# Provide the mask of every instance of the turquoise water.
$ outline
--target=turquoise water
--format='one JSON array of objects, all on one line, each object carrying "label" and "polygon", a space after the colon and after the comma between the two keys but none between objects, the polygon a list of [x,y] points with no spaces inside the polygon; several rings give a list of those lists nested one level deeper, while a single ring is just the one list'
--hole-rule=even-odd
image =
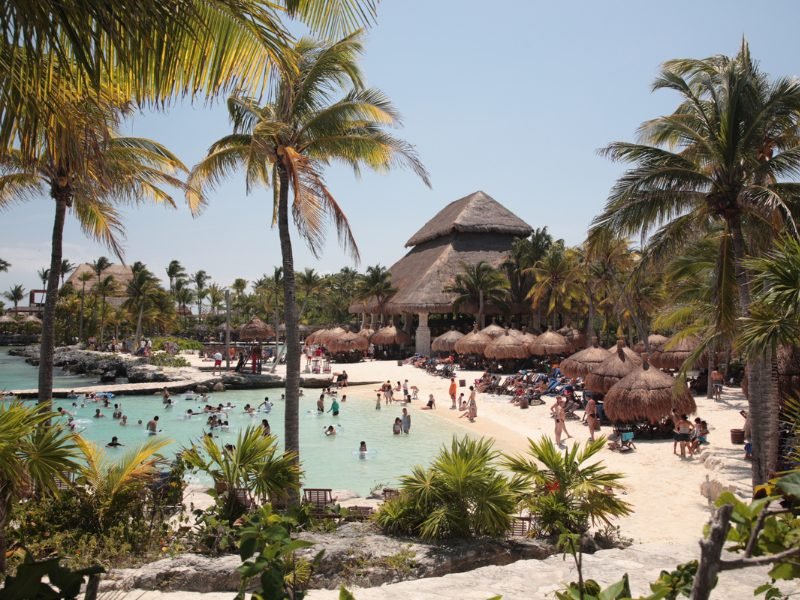
[{"label": "turquoise water", "polygon": [[[373,391],[346,389],[347,401],[339,399],[340,413],[336,418],[330,412],[318,417],[315,404],[320,390],[306,390],[301,398],[300,425],[301,458],[305,475],[304,486],[354,490],[363,496],[380,484],[395,484],[399,476],[409,473],[412,466],[418,464],[428,465],[443,443],[448,443],[454,434],[463,435],[463,430],[418,408],[425,403],[415,402],[409,409],[412,421],[410,435],[392,435],[392,424],[402,411],[402,406],[396,403],[375,411],[375,397]],[[190,408],[195,412],[202,410],[200,402],[184,400],[182,395],[173,396],[174,408],[164,408],[160,396],[118,396],[110,400],[110,408],[103,408],[102,403],[87,402],[83,407],[80,400],[55,400],[54,406],[73,412],[83,435],[94,442],[105,444],[115,435],[125,447],[107,450],[118,454],[148,439],[144,424],[158,414],[161,431],[157,437],[172,441],[164,451],[167,455],[199,439],[208,429],[205,416],[201,415],[186,418],[185,413]],[[209,403],[213,405],[230,403],[236,406],[228,411],[229,432],[215,430],[214,435],[223,443],[235,443],[239,430],[251,424],[256,425],[264,418],[268,419],[273,433],[282,439],[284,411],[280,388],[267,390],[233,391],[209,395]],[[256,413],[253,417],[244,413],[244,404],[259,405],[267,395],[274,404],[270,414]],[[128,416],[128,426],[121,426],[112,416],[114,403],[121,404],[124,414]],[[35,387],[36,370],[14,357],[8,364],[18,361],[31,370],[28,380],[13,386]],[[366,459],[360,459],[357,450],[361,440],[366,441],[369,452]],[[12,387],[7,381],[7,371],[4,364],[0,369],[0,388]],[[339,425],[339,434],[325,437],[322,429],[329,425]],[[92,418],[98,407],[106,417]],[[326,411],[332,401],[326,396]]]},{"label": "turquoise water", "polygon": [[[36,388],[38,384],[38,368],[27,364],[23,358],[8,355],[9,347],[0,346],[0,390],[25,389]],[[87,378],[83,376],[65,374],[60,369],[56,369],[54,375],[54,387],[69,389],[96,383],[96,378]]]}]

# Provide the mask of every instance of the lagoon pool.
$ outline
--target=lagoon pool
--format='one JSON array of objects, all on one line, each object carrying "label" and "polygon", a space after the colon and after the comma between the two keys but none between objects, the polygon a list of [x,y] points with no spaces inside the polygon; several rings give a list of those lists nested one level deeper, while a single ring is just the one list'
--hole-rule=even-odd
[{"label": "lagoon pool", "polygon": [[[375,393],[367,389],[345,389],[347,400],[342,402],[339,394],[340,414],[336,418],[330,413],[317,416],[316,405],[320,390],[305,390],[300,402],[300,425],[301,459],[304,472],[304,486],[349,489],[364,495],[376,487],[396,483],[399,477],[410,472],[412,465],[428,465],[444,443],[449,443],[453,435],[463,435],[467,431],[418,407],[425,405],[419,400],[409,406],[412,421],[410,435],[392,435],[392,425],[403,409],[398,402],[375,411]],[[174,406],[168,409],[163,406],[161,396],[152,396],[118,396],[111,399],[109,408],[103,408],[102,403],[87,402],[83,407],[80,400],[56,399],[53,405],[74,413],[80,430],[88,440],[104,445],[115,435],[125,447],[107,450],[119,454],[149,439],[143,425],[157,414],[162,431],[157,437],[172,441],[164,452],[167,456],[196,441],[208,430],[205,415],[186,417],[186,410],[200,411],[203,407],[198,401],[186,401],[182,395],[173,395]],[[230,403],[235,406],[228,411],[229,432],[215,430],[214,435],[223,443],[235,443],[239,430],[251,424],[258,425],[264,417],[268,419],[273,433],[281,440],[283,434],[284,406],[280,399],[283,389],[231,391],[209,395],[209,404]],[[36,387],[36,370],[21,359],[4,354],[0,358],[5,363],[19,362],[12,372],[28,373],[27,380],[10,383],[6,370],[0,365],[0,388]],[[259,405],[267,395],[274,405],[269,414],[257,413],[251,417],[243,412],[244,404]],[[112,416],[114,403],[121,404],[123,412],[128,418],[128,426],[121,426]],[[366,460],[359,459],[357,450],[362,439],[370,450]],[[339,434],[326,438],[322,429],[329,425],[339,425]],[[97,408],[104,414],[104,418],[92,418]],[[326,411],[331,406],[330,396],[325,398]]]},{"label": "lagoon pool", "polygon": [[[38,384],[38,368],[30,365],[23,358],[9,355],[10,347],[0,346],[0,391],[16,389],[15,390],[36,388]],[[87,378],[86,376],[66,374],[57,367],[54,372],[54,387],[70,389],[93,384],[97,382],[97,378]]]}]

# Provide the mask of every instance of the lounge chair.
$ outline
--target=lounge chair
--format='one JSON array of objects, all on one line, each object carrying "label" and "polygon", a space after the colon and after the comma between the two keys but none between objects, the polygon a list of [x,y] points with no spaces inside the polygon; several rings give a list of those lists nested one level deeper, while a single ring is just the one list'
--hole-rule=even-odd
[{"label": "lounge chair", "polygon": [[332,490],[329,488],[305,488],[303,503],[310,506],[311,510],[311,515],[318,518],[324,518],[329,516],[333,516],[330,511],[333,507],[336,499],[332,497]]},{"label": "lounge chair", "polygon": [[531,517],[525,517],[519,516],[513,518],[507,537],[528,537],[531,527]]}]

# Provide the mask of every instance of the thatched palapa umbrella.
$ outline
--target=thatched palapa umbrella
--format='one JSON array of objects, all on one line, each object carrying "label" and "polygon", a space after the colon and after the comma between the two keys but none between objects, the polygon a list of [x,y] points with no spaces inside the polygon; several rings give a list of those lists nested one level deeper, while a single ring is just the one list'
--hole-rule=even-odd
[{"label": "thatched palapa umbrella", "polygon": [[434,339],[431,346],[432,352],[451,352],[455,350],[455,343],[465,336],[464,334],[452,328],[450,330]]},{"label": "thatched palapa umbrella", "polygon": [[0,324],[16,324],[17,322],[18,321],[9,315],[3,315],[1,316],[0,317]]},{"label": "thatched palapa umbrella", "polygon": [[572,350],[569,341],[563,336],[552,330],[548,331],[538,336],[535,341],[529,343],[529,353],[537,356],[546,356],[567,354]]},{"label": "thatched palapa umbrella", "polygon": [[591,373],[594,368],[602,363],[611,356],[607,349],[599,347],[597,337],[592,337],[592,346],[579,351],[560,362],[559,367],[563,373],[570,377],[584,377]]},{"label": "thatched palapa umbrella", "polygon": [[368,340],[375,332],[375,330],[367,327],[362,329],[357,334],[363,337],[364,337]]},{"label": "thatched palapa umbrella", "polygon": [[586,344],[586,337],[584,333],[574,327],[566,326],[556,331],[558,333],[564,336],[569,342],[572,352],[576,352],[584,348]]},{"label": "thatched palapa umbrella", "polygon": [[[665,344],[668,342],[669,338],[659,334],[650,334],[647,339],[648,339],[649,351],[652,357],[653,352],[662,350]],[[634,351],[640,354],[646,350],[643,342],[639,341],[633,347]]]},{"label": "thatched palapa umbrella", "polygon": [[272,327],[265,323],[258,316],[253,316],[250,321],[241,327],[239,331],[239,336],[242,341],[264,341],[271,337],[275,336],[275,332]]},{"label": "thatched palapa umbrella", "polygon": [[393,325],[389,325],[378,330],[370,339],[371,343],[378,345],[389,345],[396,344],[401,346],[411,343],[411,338],[409,334]]},{"label": "thatched palapa umbrella", "polygon": [[637,368],[643,364],[641,358],[629,348],[624,347],[624,342],[618,339],[616,350],[601,363],[593,368],[591,372],[585,378],[585,388],[592,392],[605,394],[613,385]]},{"label": "thatched palapa umbrella", "polygon": [[317,335],[315,338],[315,343],[319,345],[325,346],[327,348],[330,341],[343,335],[348,332],[343,327],[337,327],[330,329],[325,330]]},{"label": "thatched palapa umbrella", "polygon": [[[689,356],[699,347],[700,340],[695,337],[690,336],[677,340],[674,337],[669,339],[660,350],[653,351],[650,358],[650,363],[654,366],[661,369],[680,369]],[[694,366],[703,367],[707,366],[707,358],[704,354]]]},{"label": "thatched palapa umbrella", "polygon": [[505,328],[498,325],[493,321],[490,325],[480,330],[480,332],[487,335],[493,339],[497,338],[505,334],[506,330]]},{"label": "thatched palapa umbrella", "polygon": [[21,322],[26,325],[41,326],[43,321],[34,315],[27,315]]},{"label": "thatched palapa umbrella", "polygon": [[476,324],[473,329],[473,331],[467,334],[455,343],[454,350],[460,354],[482,354],[487,344],[488,344],[492,341],[491,337],[479,331]]},{"label": "thatched palapa umbrella", "polygon": [[649,365],[647,352],[642,355],[643,361],[641,368],[637,368],[613,385],[606,394],[604,400],[604,411],[613,422],[633,422],[646,419],[652,423],[658,423],[662,418],[670,416],[674,408],[680,413],[688,415],[697,411],[696,403],[685,385],[681,385],[672,377]]},{"label": "thatched palapa umbrella", "polygon": [[329,337],[325,345],[332,354],[345,353],[353,351],[358,351],[362,352],[367,350],[369,346],[369,341],[364,337],[352,332],[347,332],[339,336],[333,337]]},{"label": "thatched palapa umbrella", "polygon": [[509,334],[513,336],[516,336],[524,340],[527,345],[533,342],[537,339],[537,336],[533,334],[528,331],[526,326],[522,326],[522,330],[510,329]]},{"label": "thatched palapa umbrella", "polygon": [[496,360],[519,359],[526,359],[529,355],[529,351],[527,345],[523,339],[517,336],[510,335],[507,329],[503,335],[496,338],[486,345],[484,349],[484,354],[487,358]]},{"label": "thatched palapa umbrella", "polygon": [[323,328],[315,331],[308,335],[305,340],[306,345],[310,345],[317,344],[319,336],[328,330]]}]

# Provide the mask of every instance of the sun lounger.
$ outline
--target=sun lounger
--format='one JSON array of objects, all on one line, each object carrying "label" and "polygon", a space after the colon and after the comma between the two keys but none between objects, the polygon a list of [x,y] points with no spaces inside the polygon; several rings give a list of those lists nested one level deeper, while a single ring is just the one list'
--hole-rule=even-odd
[{"label": "sun lounger", "polygon": [[332,490],[329,488],[305,488],[303,503],[310,507],[312,516],[319,518],[324,518],[332,515],[330,511],[334,506],[335,498],[332,497]]}]

